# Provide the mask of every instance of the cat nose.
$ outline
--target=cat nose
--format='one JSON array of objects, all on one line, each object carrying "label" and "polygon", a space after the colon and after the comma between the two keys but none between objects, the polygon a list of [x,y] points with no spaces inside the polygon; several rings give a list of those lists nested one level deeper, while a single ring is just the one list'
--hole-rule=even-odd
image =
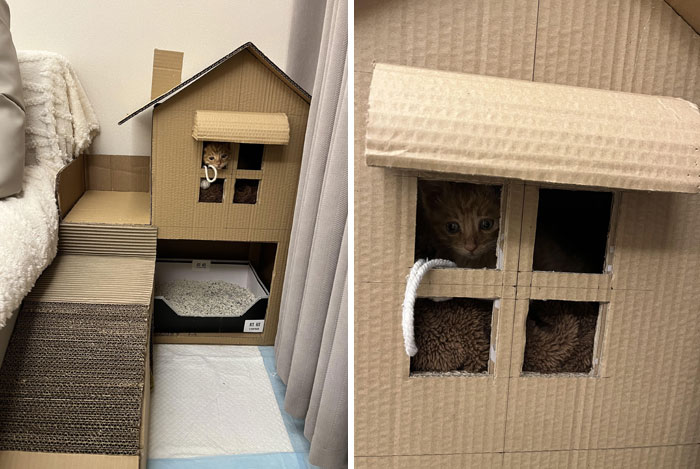
[{"label": "cat nose", "polygon": [[473,252],[476,248],[477,247],[475,243],[469,243],[465,244],[465,247],[468,251]]}]

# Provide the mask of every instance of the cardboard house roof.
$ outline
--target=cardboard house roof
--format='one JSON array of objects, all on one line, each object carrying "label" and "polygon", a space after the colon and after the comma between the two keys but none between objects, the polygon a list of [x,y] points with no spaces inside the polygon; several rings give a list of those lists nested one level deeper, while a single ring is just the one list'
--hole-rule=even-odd
[{"label": "cardboard house roof", "polygon": [[402,169],[517,179],[527,181],[624,189],[694,193],[700,192],[700,114],[697,105],[682,99],[611,91],[383,64],[376,64],[370,88],[366,144],[366,158],[369,165]]},{"label": "cardboard house roof", "polygon": [[251,42],[247,42],[228,54],[168,91],[153,99],[149,102],[128,115],[117,123],[120,125],[153,106],[157,105],[164,102],[182,90],[241,52],[245,50],[249,52],[268,68],[295,92],[306,101],[310,103],[311,95],[295,82],[275,64],[259,49]]}]

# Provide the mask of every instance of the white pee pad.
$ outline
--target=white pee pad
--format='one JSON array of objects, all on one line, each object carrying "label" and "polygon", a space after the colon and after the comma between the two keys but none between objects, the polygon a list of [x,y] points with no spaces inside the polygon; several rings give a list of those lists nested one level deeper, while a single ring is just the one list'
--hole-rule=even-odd
[{"label": "white pee pad", "polygon": [[154,358],[153,363],[154,383],[152,394],[149,436],[149,459],[190,458],[223,455],[276,453],[292,453],[294,450],[280,412],[259,348],[250,346],[156,344],[153,348]]}]

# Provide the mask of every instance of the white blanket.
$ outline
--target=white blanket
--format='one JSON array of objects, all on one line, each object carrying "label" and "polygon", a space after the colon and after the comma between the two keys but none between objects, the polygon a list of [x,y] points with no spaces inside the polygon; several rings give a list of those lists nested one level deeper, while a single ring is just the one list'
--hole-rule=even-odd
[{"label": "white blanket", "polygon": [[95,113],[73,69],[65,58],[55,53],[34,51],[18,51],[26,110],[26,135],[27,159],[22,194],[0,200],[0,328],[4,327],[5,323],[30,290],[41,273],[54,259],[57,249],[58,227],[58,215],[55,197],[55,181],[58,171],[88,147],[99,127]]}]

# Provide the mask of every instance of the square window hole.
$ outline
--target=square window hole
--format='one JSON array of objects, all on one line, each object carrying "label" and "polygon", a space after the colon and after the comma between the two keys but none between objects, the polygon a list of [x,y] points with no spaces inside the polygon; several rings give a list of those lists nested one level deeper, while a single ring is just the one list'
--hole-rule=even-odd
[{"label": "square window hole", "polygon": [[411,374],[459,372],[466,373],[487,373],[488,369],[491,328],[494,301],[465,298],[454,298],[447,300],[424,298],[417,298],[414,309],[414,335],[418,352],[411,359]]},{"label": "square window hole", "polygon": [[598,302],[581,302],[550,300],[531,300],[526,325],[526,341],[522,371],[543,374],[566,373],[588,373],[592,370],[595,337],[600,307]]},{"label": "square window hole", "polygon": [[499,236],[501,220],[501,186],[442,181],[418,180],[415,258],[439,258],[451,260],[456,263],[457,267],[478,269],[485,268],[495,269],[497,265]]},{"label": "square window hole", "polygon": [[[202,153],[202,168],[206,167],[209,165],[215,166],[218,171],[225,169],[231,158],[231,148],[230,143],[224,142],[204,142]],[[210,177],[213,177],[213,175],[210,168]]]},{"label": "square window hole", "polygon": [[241,179],[237,179],[235,185],[233,203],[248,204],[255,204],[257,200],[259,180]]},{"label": "square window hole", "polygon": [[613,197],[611,192],[572,191],[553,189],[540,189],[533,263],[533,270],[540,271],[574,272],[583,273],[604,273],[606,253],[606,245],[609,232]]},{"label": "square window hole", "polygon": [[236,169],[247,170],[260,170],[262,165],[262,160],[264,148],[264,144],[250,144],[242,143],[239,147],[238,165]]},{"label": "square window hole", "polygon": [[199,202],[206,203],[222,203],[223,199],[224,185],[224,179],[218,179],[214,182],[210,183],[208,188],[203,188],[206,186],[207,182],[205,178],[201,178],[200,183]]}]

